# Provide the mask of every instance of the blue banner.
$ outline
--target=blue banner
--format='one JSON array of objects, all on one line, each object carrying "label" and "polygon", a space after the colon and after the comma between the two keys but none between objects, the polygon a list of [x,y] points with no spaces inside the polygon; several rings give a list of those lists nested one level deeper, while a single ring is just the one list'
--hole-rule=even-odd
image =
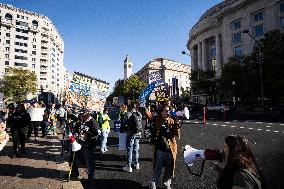
[{"label": "blue banner", "polygon": [[155,87],[155,83],[152,83],[148,85],[141,93],[139,97],[139,99],[140,103],[145,102],[143,101],[147,101],[146,100],[152,92],[153,91]]}]

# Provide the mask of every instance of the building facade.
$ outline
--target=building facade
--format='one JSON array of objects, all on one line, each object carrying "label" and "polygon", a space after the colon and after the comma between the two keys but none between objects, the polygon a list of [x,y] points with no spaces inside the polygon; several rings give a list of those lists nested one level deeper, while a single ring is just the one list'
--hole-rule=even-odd
[{"label": "building facade", "polygon": [[[184,64],[171,60],[163,58],[156,58],[147,63],[143,68],[136,73],[140,79],[149,84],[151,80],[151,74],[155,72],[159,72],[164,84],[168,85],[170,89],[174,87],[172,86],[177,84],[176,89],[177,89],[176,94],[182,95],[183,91],[189,91],[190,89],[190,77],[189,75],[191,70],[190,65],[186,64]],[[172,91],[171,89],[171,94],[173,94]],[[175,84],[174,83],[173,81],[175,81]]]},{"label": "building facade", "polygon": [[9,67],[13,67],[27,69],[33,72],[37,75],[37,83],[38,89],[42,88],[44,92],[52,93],[58,101],[62,100],[62,94],[64,87],[64,81],[66,70],[63,64],[64,52],[64,42],[56,28],[48,17],[32,12],[18,8],[16,8],[10,5],[0,3],[0,60],[0,79],[7,72]]},{"label": "building facade", "polygon": [[212,69],[216,71],[216,75],[218,78],[221,74],[223,64],[227,62],[229,57],[247,55],[252,53],[253,47],[256,45],[254,40],[247,34],[243,33],[244,30],[248,30],[251,35],[258,40],[264,37],[264,34],[269,31],[276,29],[284,29],[284,0],[226,0],[207,10],[199,19],[199,20],[192,28],[189,35],[189,39],[187,45],[188,50],[191,52],[191,64],[192,70],[204,70]]}]

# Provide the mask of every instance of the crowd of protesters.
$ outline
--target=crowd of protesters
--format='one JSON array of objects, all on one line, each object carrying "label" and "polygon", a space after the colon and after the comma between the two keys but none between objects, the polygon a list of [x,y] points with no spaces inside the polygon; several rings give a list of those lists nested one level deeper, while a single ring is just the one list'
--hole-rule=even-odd
[{"label": "crowd of protesters", "polygon": [[[107,141],[110,130],[110,118],[106,108],[101,112],[93,112],[85,108],[81,109],[52,104],[45,105],[36,103],[28,104],[9,104],[7,114],[1,112],[1,131],[5,130],[6,126],[10,128],[13,144],[13,158],[20,157],[25,151],[25,143],[30,140],[33,130],[35,143],[39,140],[39,128],[41,128],[42,137],[46,137],[49,135],[57,136],[57,128],[62,128],[64,133],[71,138],[80,144],[80,148],[75,150],[70,147],[66,152],[69,156],[70,173],[68,178],[78,178],[79,174],[78,168],[81,163],[86,164],[88,173],[88,181],[91,183],[95,182],[95,154],[96,146],[100,146],[101,153],[107,152]],[[131,104],[128,108],[125,104],[120,107],[118,118],[120,121],[120,133],[126,133],[126,164],[121,170],[131,173],[133,169],[140,169],[139,158],[139,143],[143,133],[148,140],[154,147],[153,171],[149,184],[149,188],[153,189],[157,188],[160,182],[160,178],[164,167],[162,182],[164,188],[171,188],[171,184],[175,171],[175,164],[177,157],[177,141],[180,137],[181,124],[177,112],[181,108],[177,108],[168,102],[165,102],[158,105],[153,104],[141,110],[137,104]],[[216,164],[211,165],[217,170],[220,176],[217,182],[218,188],[264,188],[264,180],[248,145],[247,140],[239,136],[233,137],[229,136],[225,138],[224,158],[225,166],[221,167]],[[8,140],[9,136],[5,133],[5,138],[0,134],[0,140]]]}]

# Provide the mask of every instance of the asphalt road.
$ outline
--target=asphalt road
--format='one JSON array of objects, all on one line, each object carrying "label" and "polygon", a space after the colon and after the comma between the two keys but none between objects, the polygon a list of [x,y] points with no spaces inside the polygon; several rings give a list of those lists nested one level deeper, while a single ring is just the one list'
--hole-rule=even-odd
[{"label": "asphalt road", "polygon": [[[210,189],[216,188],[215,182],[218,175],[211,171],[206,163],[201,177],[190,175],[186,166],[183,162],[183,148],[187,143],[197,149],[214,148],[222,149],[225,136],[234,134],[243,135],[248,139],[254,154],[263,171],[267,184],[268,188],[278,189],[283,188],[284,184],[284,123],[274,123],[254,121],[216,121],[212,119],[205,125],[198,121],[185,122],[182,126],[181,138],[178,142],[178,152],[176,172],[172,184],[172,188],[181,189]],[[85,188],[89,188],[104,189],[133,188],[137,189],[148,188],[148,184],[152,174],[153,147],[147,143],[142,139],[140,144],[140,170],[135,170],[131,173],[122,172],[122,168],[126,163],[126,151],[118,151],[118,139],[117,134],[111,131],[108,144],[110,150],[104,154],[97,152],[97,158],[95,168],[96,181],[95,185],[91,187],[86,184],[85,179],[80,180]],[[81,168],[80,171],[82,176],[86,178],[86,173],[85,168]]]}]

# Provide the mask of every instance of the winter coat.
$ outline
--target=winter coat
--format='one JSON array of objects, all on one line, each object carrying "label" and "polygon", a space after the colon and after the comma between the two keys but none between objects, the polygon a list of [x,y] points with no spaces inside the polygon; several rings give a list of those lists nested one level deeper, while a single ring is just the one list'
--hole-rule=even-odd
[{"label": "winter coat", "polygon": [[[178,126],[177,126],[172,118],[168,118],[168,126],[170,130],[169,136],[167,139],[169,146],[171,150],[171,152],[173,159],[174,163],[173,170],[173,174],[174,176],[175,165],[177,153],[177,146],[176,137],[180,137],[180,130]],[[163,120],[162,116],[157,116],[155,117],[154,118],[154,127],[156,135],[155,139],[157,140],[159,137],[160,132],[159,132],[162,125],[164,121]],[[152,165],[155,165],[155,156],[154,159],[154,164]],[[155,154],[157,150],[155,146]]]}]

